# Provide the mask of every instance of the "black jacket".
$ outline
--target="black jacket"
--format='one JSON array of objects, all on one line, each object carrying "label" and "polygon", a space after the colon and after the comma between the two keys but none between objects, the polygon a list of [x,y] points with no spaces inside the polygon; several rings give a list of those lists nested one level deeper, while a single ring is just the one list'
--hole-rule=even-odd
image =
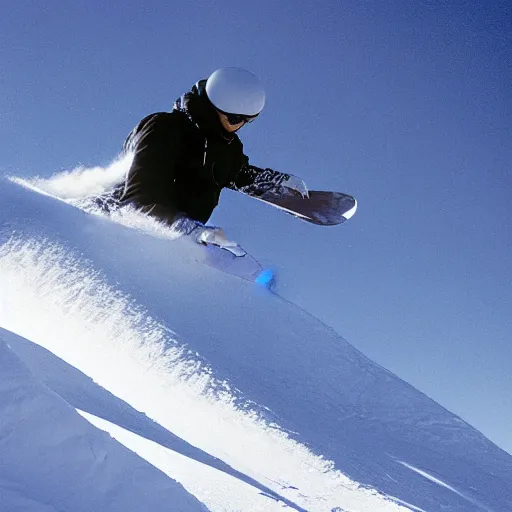
[{"label": "black jacket", "polygon": [[182,216],[206,223],[217,205],[222,188],[227,187],[254,195],[259,195],[270,189],[277,188],[289,176],[269,169],[262,169],[249,165],[248,158],[243,152],[243,146],[237,135],[225,131],[213,106],[206,96],[205,81],[201,81],[175,102],[173,112],[154,113],[144,118],[128,137],[125,143],[125,150],[133,152],[134,158],[127,175],[120,204],[130,204],[170,224]]}]

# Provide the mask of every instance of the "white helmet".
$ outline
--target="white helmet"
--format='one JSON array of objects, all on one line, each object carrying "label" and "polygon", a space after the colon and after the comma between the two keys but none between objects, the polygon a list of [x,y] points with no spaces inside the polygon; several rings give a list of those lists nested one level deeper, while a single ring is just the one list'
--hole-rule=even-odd
[{"label": "white helmet", "polygon": [[216,108],[224,113],[238,114],[246,116],[257,116],[263,109],[265,102],[265,92],[260,81],[255,75],[244,69],[233,67],[221,68],[211,74],[206,83],[206,92],[209,99]]}]

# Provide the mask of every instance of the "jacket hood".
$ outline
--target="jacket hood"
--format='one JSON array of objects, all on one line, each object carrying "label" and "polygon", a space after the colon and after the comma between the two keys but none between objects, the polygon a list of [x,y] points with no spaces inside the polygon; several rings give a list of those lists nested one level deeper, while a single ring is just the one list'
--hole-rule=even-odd
[{"label": "jacket hood", "polygon": [[202,131],[208,136],[216,135],[221,137],[229,142],[238,137],[235,133],[230,133],[225,130],[221,123],[215,108],[208,98],[206,91],[206,80],[201,80],[192,87],[190,91],[181,95],[175,102],[172,109],[186,113],[193,122],[197,124]]}]

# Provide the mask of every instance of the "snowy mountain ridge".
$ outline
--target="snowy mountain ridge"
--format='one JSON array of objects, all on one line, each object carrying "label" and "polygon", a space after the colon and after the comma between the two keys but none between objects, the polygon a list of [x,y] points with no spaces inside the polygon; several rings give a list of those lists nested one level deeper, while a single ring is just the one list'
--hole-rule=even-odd
[{"label": "snowy mountain ridge", "polygon": [[[132,483],[133,511],[139,498],[162,478],[162,492],[176,500],[176,510],[272,510],[276,509],[368,511],[373,510],[475,510],[504,511],[512,509],[512,459],[472,427],[367,358],[320,321],[279,297],[200,263],[199,250],[171,233],[155,232],[134,215],[123,220],[132,228],[86,212],[7,180],[0,181],[0,324],[1,356],[7,360],[17,359],[23,374],[56,399],[71,415],[77,409],[75,420],[105,430],[141,457],[123,451],[150,474],[147,481]],[[116,503],[96,494],[103,504],[96,510],[117,510]],[[127,493],[121,475],[112,484],[117,493]],[[0,441],[0,454],[17,446]],[[2,487],[2,493],[15,503],[14,494]],[[169,510],[156,501],[151,510]],[[52,491],[44,498],[51,501],[56,495]]]}]

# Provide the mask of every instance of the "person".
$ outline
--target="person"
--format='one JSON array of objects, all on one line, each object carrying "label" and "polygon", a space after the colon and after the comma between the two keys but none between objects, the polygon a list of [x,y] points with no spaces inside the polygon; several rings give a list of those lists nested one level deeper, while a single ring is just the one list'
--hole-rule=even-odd
[{"label": "person", "polygon": [[133,153],[133,160],[120,190],[120,205],[129,205],[171,226],[181,233],[194,235],[198,242],[223,245],[227,242],[223,229],[205,225],[218,203],[222,188],[228,188],[258,197],[268,191],[308,195],[307,187],[302,180],[290,174],[281,173],[268,168],[263,169],[250,164],[237,133],[244,126],[254,121],[262,111],[265,103],[265,92],[261,83],[255,75],[244,69],[229,67],[216,70],[206,79],[201,80],[175,102],[171,112],[159,112],[148,115],[130,133],[124,145],[124,151]]}]

